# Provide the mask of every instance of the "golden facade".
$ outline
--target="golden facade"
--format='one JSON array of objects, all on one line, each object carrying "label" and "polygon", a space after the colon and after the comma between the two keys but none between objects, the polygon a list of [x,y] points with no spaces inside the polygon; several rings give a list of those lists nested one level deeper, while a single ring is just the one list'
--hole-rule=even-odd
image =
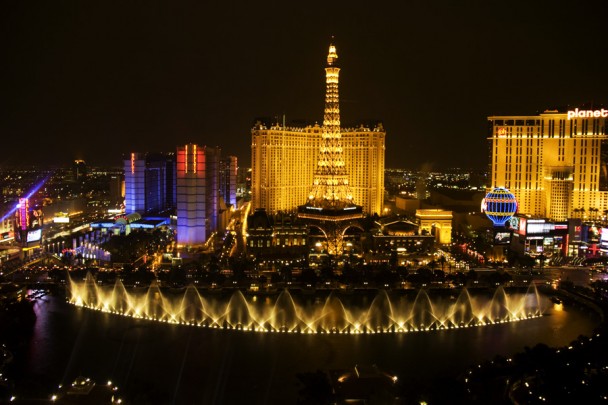
[{"label": "golden facade", "polygon": [[519,205],[518,212],[559,221],[572,217],[590,218],[608,209],[608,196],[606,162],[602,161],[602,149],[606,149],[608,110],[582,111],[577,110],[567,112],[549,111],[533,116],[488,116],[490,133],[489,138],[491,149],[491,180],[490,189],[497,187],[505,187],[515,195]]},{"label": "golden facade", "polygon": [[[285,127],[278,125],[268,128],[258,123],[252,130],[252,208],[265,208],[269,213],[286,212],[293,212],[304,202],[308,200],[318,162],[322,136],[322,127],[318,125],[303,127]],[[369,214],[382,213],[384,192],[385,131],[381,124],[372,129],[365,127],[341,129],[341,144],[344,163],[348,173],[349,187],[354,203],[363,207],[363,211]]]}]

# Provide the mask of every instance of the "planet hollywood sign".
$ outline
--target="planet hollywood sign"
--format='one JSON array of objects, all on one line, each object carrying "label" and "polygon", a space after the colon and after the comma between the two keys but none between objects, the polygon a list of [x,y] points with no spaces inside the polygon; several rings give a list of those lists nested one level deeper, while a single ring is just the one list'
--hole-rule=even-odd
[{"label": "planet hollywood sign", "polygon": [[576,107],[574,111],[571,110],[567,111],[567,119],[570,120],[574,118],[595,118],[604,117],[602,118],[608,117],[608,109],[592,110],[580,110]]}]

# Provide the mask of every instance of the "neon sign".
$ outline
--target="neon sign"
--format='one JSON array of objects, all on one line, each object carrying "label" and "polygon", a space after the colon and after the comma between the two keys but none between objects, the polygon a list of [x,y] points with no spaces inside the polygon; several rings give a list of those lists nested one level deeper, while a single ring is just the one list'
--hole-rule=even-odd
[{"label": "neon sign", "polygon": [[567,111],[567,119],[570,120],[574,118],[595,118],[604,117],[602,118],[608,117],[608,110],[604,109],[598,110],[580,110],[577,108],[573,111]]},{"label": "neon sign", "polygon": [[20,198],[19,201],[19,209],[18,213],[19,217],[19,224],[22,230],[26,230],[28,226],[29,220],[29,200],[26,198]]}]

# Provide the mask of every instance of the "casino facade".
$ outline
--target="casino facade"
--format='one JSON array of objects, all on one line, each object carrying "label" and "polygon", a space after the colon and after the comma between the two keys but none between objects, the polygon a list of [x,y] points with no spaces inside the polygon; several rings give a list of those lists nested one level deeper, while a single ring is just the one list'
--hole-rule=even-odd
[{"label": "casino facade", "polygon": [[548,110],[538,115],[520,116],[488,116],[489,134],[491,183],[488,191],[500,186],[511,191],[519,204],[519,213],[563,222],[570,217],[585,220],[599,219],[608,212],[608,155],[607,110],[601,109],[573,109],[569,111]]}]

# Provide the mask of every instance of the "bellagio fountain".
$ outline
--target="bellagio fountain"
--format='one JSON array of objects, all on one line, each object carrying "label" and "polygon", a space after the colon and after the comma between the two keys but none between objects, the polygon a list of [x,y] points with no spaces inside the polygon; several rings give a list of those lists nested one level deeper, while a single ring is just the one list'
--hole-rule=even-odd
[{"label": "bellagio fountain", "polygon": [[450,291],[450,295],[432,293],[422,289],[412,294],[391,294],[381,290],[362,299],[333,292],[322,297],[303,296],[286,290],[271,296],[250,295],[246,297],[239,289],[227,295],[210,294],[191,285],[178,292],[164,290],[154,283],[147,288],[127,289],[119,279],[110,287],[99,286],[92,275],[88,274],[85,280],[78,282],[69,280],[68,302],[74,305],[117,315],[165,323],[254,332],[315,334],[320,333],[354,334],[401,333],[474,327],[518,321],[541,316],[543,311],[542,298],[532,284],[526,291],[508,292],[500,286],[491,293],[471,293],[466,288]]}]

